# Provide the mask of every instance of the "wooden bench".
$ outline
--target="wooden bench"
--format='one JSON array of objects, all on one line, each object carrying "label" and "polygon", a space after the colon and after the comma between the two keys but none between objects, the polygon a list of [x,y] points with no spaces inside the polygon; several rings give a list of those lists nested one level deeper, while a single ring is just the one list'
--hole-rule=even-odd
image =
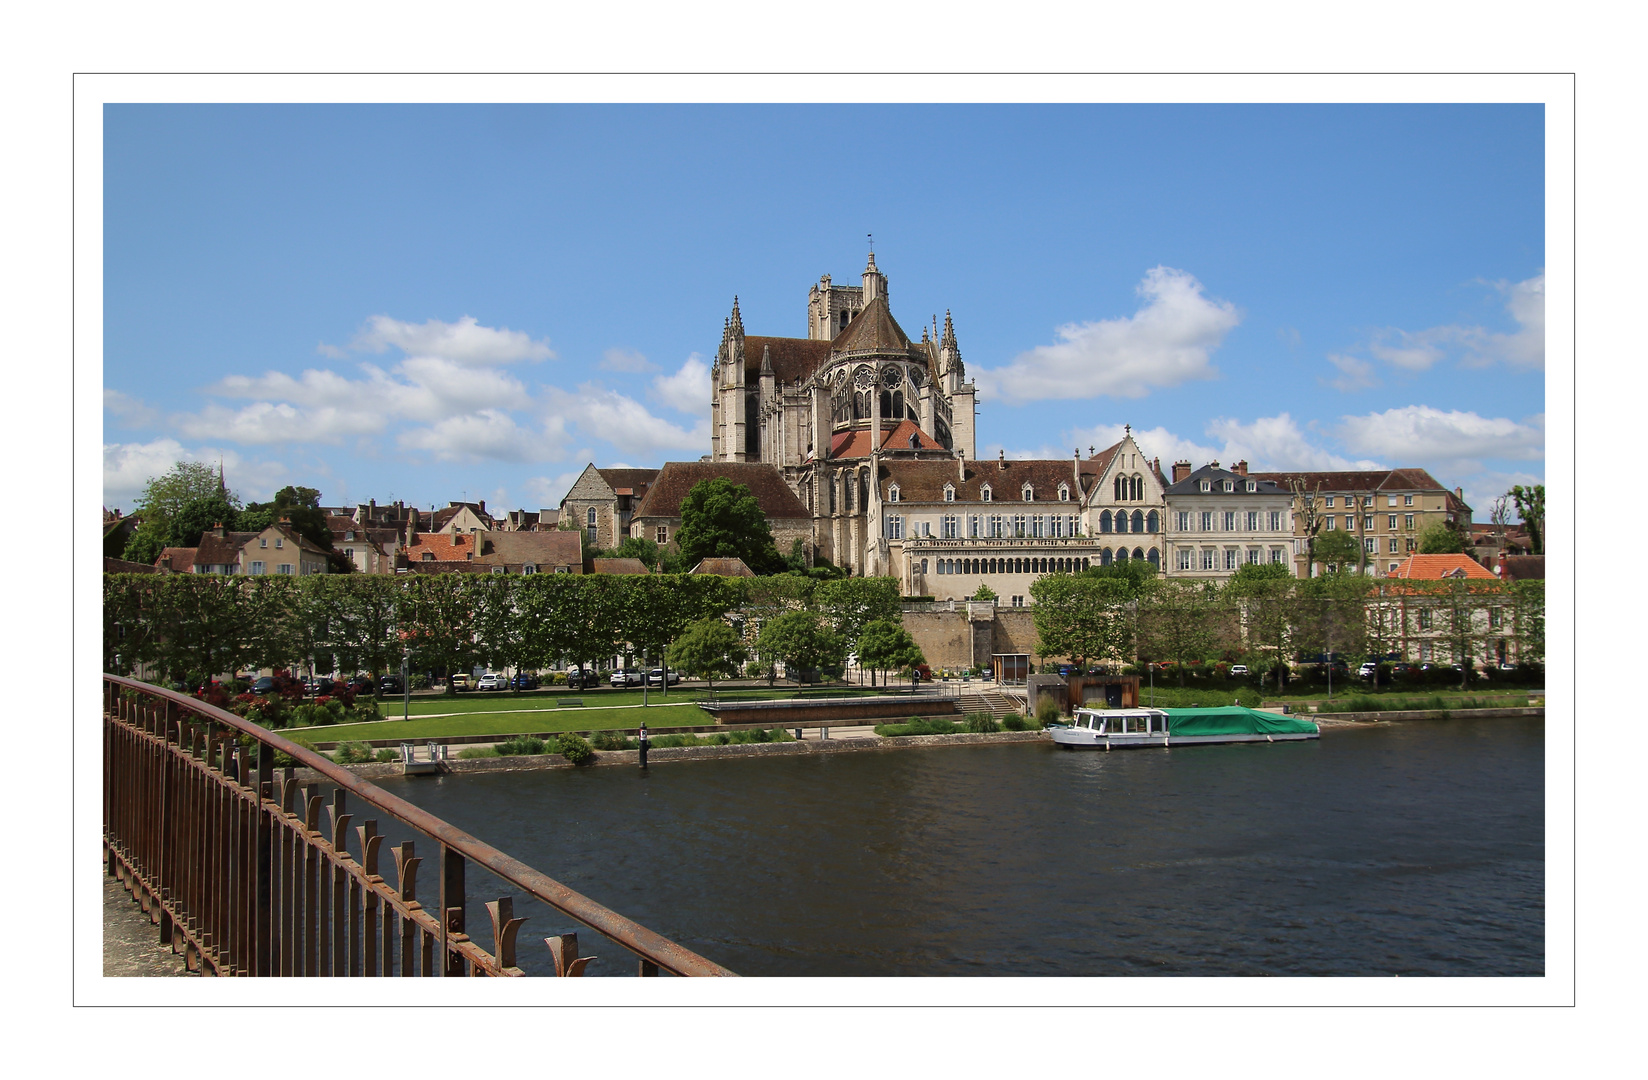
[{"label": "wooden bench", "polygon": [[557,707],[584,707],[584,701],[580,698],[556,698]]}]

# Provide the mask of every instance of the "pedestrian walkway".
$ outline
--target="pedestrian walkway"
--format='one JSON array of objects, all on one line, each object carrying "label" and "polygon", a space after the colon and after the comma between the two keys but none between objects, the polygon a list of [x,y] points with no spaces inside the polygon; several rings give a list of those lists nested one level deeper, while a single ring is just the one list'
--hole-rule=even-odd
[{"label": "pedestrian walkway", "polygon": [[198,977],[197,973],[188,971],[182,956],[173,953],[169,946],[158,944],[158,928],[116,878],[105,877],[103,905],[103,974],[107,977]]}]

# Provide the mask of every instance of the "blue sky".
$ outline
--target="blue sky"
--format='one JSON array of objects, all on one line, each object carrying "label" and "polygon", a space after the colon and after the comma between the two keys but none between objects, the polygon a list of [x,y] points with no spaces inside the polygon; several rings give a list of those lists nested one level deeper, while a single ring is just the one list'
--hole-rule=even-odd
[{"label": "blue sky", "polygon": [[1058,457],[1114,441],[1125,422],[1162,462],[1247,459],[1255,469],[1419,466],[1464,492],[1483,520],[1494,494],[1544,477],[1544,125],[1542,106],[285,106],[108,106],[104,114],[104,500],[128,508],[146,480],[182,458],[224,462],[231,487],[255,500],[290,482],[319,488],[328,504],[400,498],[425,506],[484,497],[490,509],[553,507],[585,463],[651,465],[708,453],[708,366],[735,293],[749,333],[803,336],[806,290],[822,273],[856,284],[871,232],[896,316],[909,334],[952,310],[964,360],[980,387],[979,452]]}]

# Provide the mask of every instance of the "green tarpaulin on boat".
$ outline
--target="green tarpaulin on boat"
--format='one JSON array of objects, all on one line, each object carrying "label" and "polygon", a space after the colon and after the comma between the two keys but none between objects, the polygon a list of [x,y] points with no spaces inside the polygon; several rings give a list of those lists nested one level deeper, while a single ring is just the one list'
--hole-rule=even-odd
[{"label": "green tarpaulin on boat", "polygon": [[1196,736],[1203,735],[1261,734],[1275,735],[1317,732],[1319,727],[1313,722],[1286,715],[1249,709],[1238,705],[1224,707],[1202,708],[1167,708],[1170,735]]}]

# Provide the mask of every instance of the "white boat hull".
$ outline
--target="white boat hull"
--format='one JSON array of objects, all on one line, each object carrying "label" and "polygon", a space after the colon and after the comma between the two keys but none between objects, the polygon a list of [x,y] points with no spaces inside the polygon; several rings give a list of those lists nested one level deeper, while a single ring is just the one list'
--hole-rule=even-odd
[{"label": "white boat hull", "polygon": [[1057,745],[1071,749],[1091,749],[1112,750],[1233,743],[1302,741],[1319,738],[1317,733],[1204,735],[1200,736],[1177,736],[1169,734],[1108,734],[1084,729],[1055,727],[1050,730],[1052,741]]}]

